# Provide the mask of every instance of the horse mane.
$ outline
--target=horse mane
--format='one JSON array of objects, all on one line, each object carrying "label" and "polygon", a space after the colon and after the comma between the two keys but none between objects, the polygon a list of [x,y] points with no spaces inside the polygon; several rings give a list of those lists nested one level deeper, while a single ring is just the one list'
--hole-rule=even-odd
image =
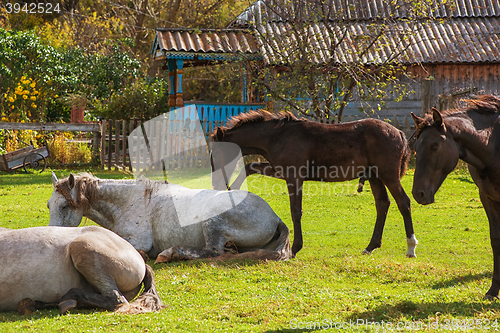
[{"label": "horse mane", "polygon": [[75,182],[74,187],[76,190],[76,202],[72,199],[70,191],[70,177],[60,180],[56,185],[56,190],[63,195],[70,205],[74,208],[78,208],[83,207],[84,211],[86,211],[91,207],[92,203],[98,200],[98,196],[97,185],[100,179],[87,172],[82,172],[74,175],[74,180]]},{"label": "horse mane", "polygon": [[[86,213],[95,201],[99,199],[98,191],[97,187],[99,182],[101,179],[87,172],[82,172],[77,174],[73,175],[75,183],[74,187],[76,191],[76,203],[71,196],[70,181],[70,177],[60,180],[56,185],[56,190],[63,195],[68,203],[74,208],[78,209],[82,207]],[[141,175],[136,181],[144,184],[144,198],[151,200],[151,196],[157,192],[162,185],[167,183],[164,181],[159,181],[151,180]],[[116,180],[114,181],[124,183],[131,181],[127,179],[128,180]]]},{"label": "horse mane", "polygon": [[[463,99],[460,101],[465,103],[465,106],[458,108],[442,111],[439,112],[445,117],[456,116],[463,116],[470,112],[475,112],[480,114],[487,115],[500,114],[500,98],[492,95],[481,95],[474,99]],[[422,121],[416,129],[416,133],[417,137],[424,128],[434,125],[432,108],[431,110],[427,111]]]},{"label": "horse mane", "polygon": [[[286,112],[281,111],[277,113],[273,113],[265,110],[252,110],[252,111],[244,113],[231,117],[228,121],[226,126],[219,127],[224,134],[227,131],[240,127],[248,123],[254,123],[270,121],[279,121],[278,126],[281,126],[284,122],[293,121],[308,121],[304,118],[298,118],[292,113],[288,111]],[[216,133],[215,129],[211,136],[214,141],[216,138]]]}]

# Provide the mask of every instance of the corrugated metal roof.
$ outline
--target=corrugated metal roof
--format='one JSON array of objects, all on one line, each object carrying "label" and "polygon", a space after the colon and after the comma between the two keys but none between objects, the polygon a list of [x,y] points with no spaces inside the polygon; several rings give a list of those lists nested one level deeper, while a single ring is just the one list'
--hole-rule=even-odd
[{"label": "corrugated metal roof", "polygon": [[170,29],[162,28],[157,28],[155,40],[151,51],[155,58],[172,55],[172,58],[177,58],[172,54],[180,52],[191,59],[199,54],[203,55],[212,54],[217,54],[218,60],[222,59],[224,55],[232,56],[237,55],[253,55],[259,53],[258,46],[255,37],[246,30],[236,29],[182,29],[174,28]]},{"label": "corrugated metal roof", "polygon": [[386,25],[381,39],[372,46],[366,54],[361,54],[380,31],[381,26],[365,21],[359,21],[341,25],[331,22],[310,23],[300,34],[287,23],[281,22],[273,22],[256,27],[256,34],[263,57],[266,64],[284,64],[298,60],[300,56],[300,48],[305,46],[296,41],[305,39],[310,47],[308,54],[312,62],[321,64],[328,63],[360,62],[365,64],[382,63],[390,60],[395,54],[394,50],[399,50],[403,53],[393,59],[401,63],[442,63],[465,62],[500,62],[500,20],[496,18],[465,18],[461,19],[438,20],[413,24],[403,21],[397,21]]},{"label": "corrugated metal roof", "polygon": [[[394,57],[394,50],[402,51],[394,60],[404,63],[500,62],[500,0],[447,0],[456,6],[452,10],[444,6],[436,6],[435,17],[448,17],[444,19],[422,20],[416,24],[411,20],[397,19],[405,17],[404,7],[395,7],[387,4],[389,0],[321,0],[324,5],[324,11],[337,12],[342,8],[344,16],[355,20],[324,20],[306,21],[301,33],[296,32],[297,26],[292,27],[290,21],[276,20],[268,20],[270,4],[289,0],[259,0],[237,18],[236,23],[244,23],[251,30],[233,29],[207,29],[203,30],[175,29],[158,29],[152,51],[156,59],[175,58],[206,60],[219,60],[230,59],[236,54],[263,59],[266,64],[285,64],[291,61],[297,61],[300,54],[299,40],[307,40],[308,44],[310,61],[320,64],[333,63],[358,62],[368,64],[385,62]],[[300,7],[315,2],[316,0],[293,1],[299,7],[288,9],[294,16],[307,11],[307,7]],[[365,54],[360,54],[383,26],[385,29],[379,42],[375,43]],[[262,23],[249,26],[250,17]],[[385,16],[385,20],[372,20]],[[403,3],[409,2],[404,0],[396,0]]]},{"label": "corrugated metal roof", "polygon": [[[287,21],[290,17],[298,19],[313,20],[355,20],[392,19],[402,19],[414,17],[414,4],[406,0],[289,0],[257,0],[234,20],[229,26],[234,27],[244,27],[253,26],[270,22],[278,22]],[[449,18],[496,17],[500,17],[500,0],[447,0],[446,4],[442,4],[443,0],[433,0],[434,2],[424,11],[423,16],[433,18]]]}]

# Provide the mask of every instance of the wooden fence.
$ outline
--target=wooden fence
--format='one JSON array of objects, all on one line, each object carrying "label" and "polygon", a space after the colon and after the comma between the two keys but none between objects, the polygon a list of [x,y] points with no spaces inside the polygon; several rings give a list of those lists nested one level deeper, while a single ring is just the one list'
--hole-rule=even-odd
[{"label": "wooden fence", "polygon": [[25,130],[46,131],[89,132],[93,132],[92,147],[92,156],[93,162],[97,161],[97,158],[99,150],[99,139],[101,131],[101,127],[99,123],[86,123],[82,124],[72,123],[31,123],[9,122],[0,122],[0,129],[13,130]]},{"label": "wooden fence", "polygon": [[[209,167],[209,148],[211,144],[210,135],[216,127],[224,125],[225,121],[210,121],[194,122],[187,118],[183,120],[167,120],[163,123],[132,121],[103,120],[101,124],[101,149],[100,153],[101,167],[115,170],[122,169],[132,170],[131,155],[134,160],[134,167],[140,170],[144,170],[150,167],[168,170],[178,168]],[[413,132],[413,122],[406,115],[402,123],[395,115],[394,118],[389,120],[391,124],[404,132],[408,139]],[[360,116],[346,116],[339,122],[347,122],[365,118]],[[140,133],[132,138],[132,147],[128,146],[129,136],[136,129]],[[197,135],[193,133],[202,133],[202,135]]]},{"label": "wooden fence", "polygon": [[[140,121],[108,120],[102,120],[100,124],[96,123],[88,124],[33,123],[22,123],[0,122],[0,129],[51,131],[66,131],[93,132],[92,149],[94,163],[100,157],[100,168],[106,167],[111,170],[126,169],[132,171],[131,154],[139,157],[143,154],[149,154],[149,161],[140,158],[134,165],[138,165],[140,169],[145,169],[149,164],[154,165],[154,161],[162,161],[165,170],[188,167],[209,167],[209,153],[208,148],[211,144],[210,135],[216,127],[224,125],[225,121],[214,121],[192,122],[187,118],[183,120],[169,120],[170,125],[162,128],[148,128],[147,121],[144,126]],[[153,133],[154,142],[151,142],[150,150],[136,142],[132,148],[128,147],[128,137],[134,130],[139,127],[146,132]],[[408,139],[411,135],[413,130],[409,117],[405,116],[402,124],[395,115],[390,121],[396,127],[404,131]],[[347,122],[361,119],[361,116],[346,116],[339,122]],[[199,135],[194,137],[189,133],[203,133],[203,138]],[[163,140],[166,136],[169,140]],[[206,144],[201,140],[205,140]]]}]

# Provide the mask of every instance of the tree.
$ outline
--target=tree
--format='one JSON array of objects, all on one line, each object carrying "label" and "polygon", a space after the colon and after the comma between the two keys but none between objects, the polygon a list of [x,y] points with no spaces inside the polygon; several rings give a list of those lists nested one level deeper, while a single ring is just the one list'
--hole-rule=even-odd
[{"label": "tree", "polygon": [[[349,19],[356,10],[353,4],[335,8],[336,2],[321,0],[268,0],[259,2],[259,12],[254,14],[255,21],[244,22],[252,27],[260,45],[266,66],[259,63],[253,66],[254,80],[253,84],[257,87],[263,87],[268,95],[282,104],[286,108],[317,119],[342,116],[343,110],[354,93],[362,101],[378,101],[382,103],[389,93],[399,100],[407,93],[407,88],[401,79],[406,75],[404,63],[407,59],[416,29],[432,16],[430,5],[436,1],[409,0],[405,1],[385,0],[385,13],[363,20]],[[397,14],[405,12],[404,17]]]},{"label": "tree", "polygon": [[8,31],[0,28],[0,104],[2,115],[10,120],[29,120],[44,121],[48,118],[58,117],[58,110],[64,107],[58,98],[70,93],[76,93],[84,95],[88,100],[109,99],[113,93],[118,92],[139,76],[139,62],[127,53],[122,52],[116,42],[110,47],[110,53],[105,55],[93,53],[86,54],[80,47],[66,48],[58,48],[45,44],[32,32],[24,32]]}]

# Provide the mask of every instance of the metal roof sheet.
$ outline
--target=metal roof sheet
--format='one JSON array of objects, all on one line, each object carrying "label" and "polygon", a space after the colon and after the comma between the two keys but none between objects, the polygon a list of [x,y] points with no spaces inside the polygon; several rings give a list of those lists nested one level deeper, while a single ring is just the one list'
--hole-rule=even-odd
[{"label": "metal roof sheet", "polygon": [[335,63],[352,62],[360,62],[366,64],[380,63],[390,61],[395,54],[394,49],[403,52],[393,60],[403,63],[442,63],[465,62],[500,62],[500,20],[496,18],[474,18],[438,20],[410,25],[407,21],[397,21],[390,24],[384,24],[387,28],[380,39],[366,53],[362,54],[368,45],[378,33],[379,25],[365,21],[350,22],[349,24],[338,24],[334,22],[326,22],[311,23],[300,33],[288,23],[282,22],[273,22],[262,25],[256,27],[256,35],[264,60],[268,64],[284,64],[299,60],[301,45],[296,41],[305,39],[313,52],[308,52],[311,61],[318,64],[331,62]]},{"label": "metal roof sheet", "polygon": [[[403,19],[412,17],[412,2],[404,0],[293,0],[257,0],[236,18],[229,26],[234,27],[248,27],[272,21],[276,22],[288,20],[290,17],[308,20],[355,20],[392,19]],[[432,0],[431,4],[423,14],[424,17],[437,18],[449,18],[496,17],[500,17],[500,0],[449,0],[443,5],[441,0]]]},{"label": "metal roof sheet", "polygon": [[170,29],[158,28],[151,52],[155,58],[159,58],[168,55],[174,58],[173,54],[180,51],[184,56],[193,58],[193,54],[199,54],[215,53],[219,54],[217,59],[223,59],[222,54],[227,54],[230,58],[237,54],[242,55],[254,55],[259,53],[258,45],[254,36],[247,31],[238,29],[180,29],[174,28]]},{"label": "metal roof sheet", "polygon": [[[436,5],[436,17],[448,17],[441,19],[423,20],[416,24],[410,20],[396,19],[404,17],[405,12],[403,7],[392,6],[390,0],[322,0],[325,10],[337,13],[342,8],[344,16],[355,20],[317,20],[304,22],[304,32],[299,34],[289,21],[271,20],[265,19],[247,29],[158,29],[152,51],[155,58],[218,60],[231,59],[238,54],[257,59],[262,58],[266,64],[278,65],[298,60],[301,36],[308,41],[307,48],[312,51],[308,60],[318,64],[356,62],[367,64],[379,63],[391,60],[406,63],[500,62],[500,0],[447,0],[456,5],[454,9]],[[239,16],[238,20],[247,20],[250,14],[255,19],[268,17],[269,3],[289,0],[259,0]],[[364,47],[382,27],[386,27],[381,41],[376,43],[365,53],[361,54]],[[298,15],[308,8],[299,6],[287,10]],[[368,18],[390,17],[391,19],[377,20],[368,20]],[[402,52],[394,60],[394,50],[398,50]],[[315,1],[294,2],[307,3]]]}]

